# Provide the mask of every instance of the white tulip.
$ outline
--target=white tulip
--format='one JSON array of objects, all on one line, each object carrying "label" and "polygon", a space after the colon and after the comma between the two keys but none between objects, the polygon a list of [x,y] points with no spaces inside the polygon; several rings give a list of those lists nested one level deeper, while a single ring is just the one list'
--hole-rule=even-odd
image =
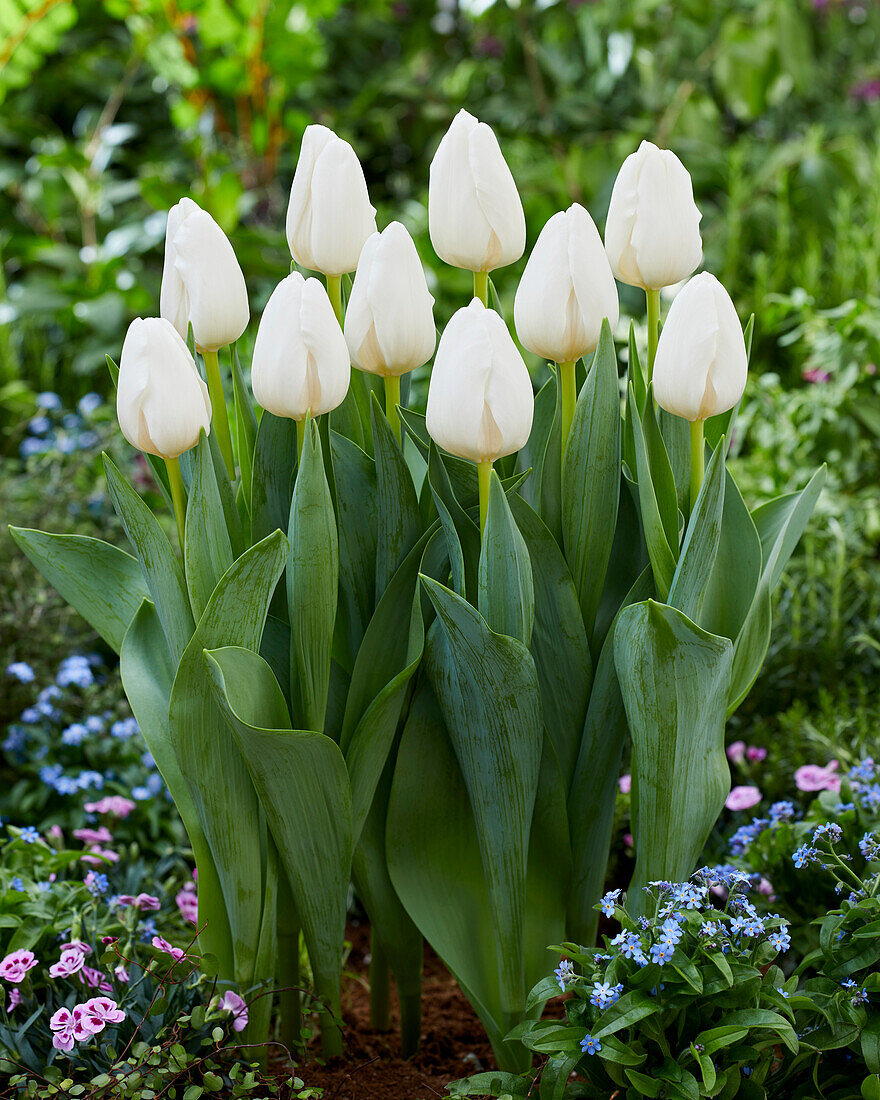
[{"label": "white tulip", "polygon": [[702,261],[702,243],[699,230],[701,214],[694,201],[691,177],[674,153],[644,140],[637,151],[626,158],[614,183],[606,222],[605,243],[608,256],[615,275],[623,282],[646,289],[658,289],[689,277]]},{"label": "white tulip", "polygon": [[534,397],[529,373],[502,318],[475,298],[455,313],[441,336],[431,378],[427,404],[427,431],[438,445],[453,454],[479,462],[492,461],[521,449],[528,440],[532,424]]},{"label": "white tulip", "polygon": [[292,256],[302,267],[336,277],[355,270],[365,241],[376,231],[375,210],[370,201],[362,167],[352,146],[324,125],[309,125],[305,131],[291,189],[286,221],[286,234]]},{"label": "white tulip", "polygon": [[274,290],[262,315],[255,343],[252,364],[252,387],[255,398],[264,409],[278,416],[301,420],[309,413],[314,417],[336,408],[345,398],[350,382],[350,362],[346,342],[323,284],[315,278],[306,279],[296,272],[283,279]]},{"label": "white tulip", "polygon": [[654,395],[661,408],[690,421],[701,421],[731,408],[742,398],[747,376],[747,356],[742,328],[733,303],[727,291],[714,275],[704,271],[690,280],[674,299],[659,339],[653,374]]},{"label": "white tulip", "polygon": [[217,222],[191,199],[183,198],[169,211],[166,231],[165,254],[160,300],[160,315],[171,322],[182,337],[186,339],[188,322],[192,324],[195,343],[199,350],[214,351],[237,340],[247,327],[250,315],[245,281],[231,244]]},{"label": "white tulip", "polygon": [[381,233],[374,233],[364,246],[353,283],[344,321],[344,333],[353,363],[363,371],[383,376],[400,376],[426,363],[434,352],[436,336],[433,314],[434,299],[429,293],[424,272],[413,241],[405,227],[400,222],[393,222]]},{"label": "white tulip", "polygon": [[430,238],[437,255],[448,264],[474,271],[489,271],[513,263],[524,253],[526,231],[524,213],[514,180],[492,129],[462,109],[454,119],[439,145],[430,167],[428,209]]},{"label": "white tulip", "polygon": [[210,433],[211,405],[207,388],[184,341],[171,323],[163,318],[138,319],[131,321],[123,344],[117,387],[117,414],[120,427],[126,439],[139,450],[168,459],[175,458],[197,444],[201,430]]},{"label": "white tulip", "polygon": [[613,330],[620,318],[616,284],[598,231],[589,213],[580,204],[574,204],[567,210],[553,215],[545,225],[528,260],[515,297],[514,318],[517,333],[522,344],[535,354],[559,363],[577,360],[597,347],[603,318],[607,318]]}]

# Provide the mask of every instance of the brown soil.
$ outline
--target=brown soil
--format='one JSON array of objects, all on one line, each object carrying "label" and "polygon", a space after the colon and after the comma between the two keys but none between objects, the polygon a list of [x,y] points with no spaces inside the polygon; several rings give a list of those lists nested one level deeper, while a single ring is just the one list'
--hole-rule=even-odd
[{"label": "brown soil", "polygon": [[369,926],[352,922],[345,935],[353,947],[347,964],[342,997],[347,1057],[323,1064],[317,1059],[298,1066],[296,1072],[306,1086],[324,1088],[323,1100],[430,1100],[447,1095],[445,1086],[452,1080],[495,1067],[493,1055],[479,1019],[438,957],[426,946],[423,978],[421,1051],[406,1061],[399,1057],[399,1020],[396,995],[392,982],[392,1031],[380,1033],[370,1027],[368,975]]}]

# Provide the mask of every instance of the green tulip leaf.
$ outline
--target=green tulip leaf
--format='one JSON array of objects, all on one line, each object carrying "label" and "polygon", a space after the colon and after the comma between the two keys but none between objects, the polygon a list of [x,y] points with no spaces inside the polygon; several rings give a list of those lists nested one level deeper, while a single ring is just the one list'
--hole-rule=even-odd
[{"label": "green tulip leaf", "polygon": [[296,422],[264,411],[259,422],[254,451],[251,496],[251,514],[252,540],[257,542],[277,530],[287,531],[288,527],[292,488],[297,466]]},{"label": "green tulip leaf", "polygon": [[378,494],[378,543],[376,561],[376,597],[380,598],[396,570],[418,540],[422,531],[422,523],[414,484],[400,447],[374,394],[371,400],[372,429],[375,454]]},{"label": "green tulip leaf", "polygon": [[446,463],[438,447],[432,442],[429,450],[427,482],[446,538],[455,591],[465,598],[475,599],[477,594],[481,539],[478,525],[463,507],[455,493]]},{"label": "green tulip leaf", "polygon": [[251,512],[251,502],[254,456],[258,426],[254,409],[243,378],[237,345],[234,345],[232,351],[232,374],[234,398],[236,433],[236,447],[240,477],[240,484],[247,512]]},{"label": "green tulip leaf", "polygon": [[530,556],[524,539],[513,518],[509,504],[497,474],[493,471],[491,475],[488,509],[479,560],[478,603],[480,613],[493,632],[515,638],[526,646],[530,645],[535,614],[535,597]]},{"label": "green tulip leaf", "polygon": [[536,512],[540,511],[540,494],[543,477],[542,473],[549,437],[556,414],[557,392],[556,379],[551,377],[540,389],[535,398],[532,426],[528,441],[517,455],[517,468],[521,473],[532,468],[532,473],[523,486],[522,496]]},{"label": "green tulip leaf", "polygon": [[[542,451],[538,451],[535,466],[535,479],[539,484],[539,513],[543,521],[561,547],[563,543],[563,500],[561,434],[561,387],[558,372],[556,369],[551,392],[556,398]],[[536,449],[539,443],[536,439]]]},{"label": "green tulip leaf", "polygon": [[[762,570],[762,553],[760,537],[732,474],[728,469],[725,478],[724,501],[720,536],[717,553],[697,623],[710,632],[736,641],[754,603]],[[731,682],[737,679],[735,670]],[[734,668],[737,660],[735,651]]]},{"label": "green tulip leaf", "polygon": [[192,610],[196,620],[200,617],[218,581],[232,563],[233,557],[229,536],[224,518],[214,466],[206,436],[202,433],[194,454],[193,473],[186,510],[186,543],[184,556],[185,572]]},{"label": "green tulip leaf", "polygon": [[377,552],[377,530],[378,494],[374,461],[350,439],[331,431],[330,440],[336,489],[339,559],[339,605],[337,613],[337,632],[341,632],[345,641],[347,671],[351,672],[354,660],[373,612],[375,601],[375,567]]},{"label": "green tulip leaf", "polygon": [[94,628],[115,652],[119,653],[127,629],[142,602],[149,594],[140,562],[128,553],[101,540],[81,535],[47,533],[30,529],[9,527],[10,535],[30,561],[69,604]]},{"label": "green tulip leaf", "polygon": [[680,555],[667,598],[669,604],[677,608],[693,621],[700,624],[703,604],[710,584],[721,537],[725,489],[724,440],[716,448],[709,464],[685,533]]},{"label": "green tulip leaf", "polygon": [[[641,421],[638,417],[632,417],[631,421],[642,526],[658,592],[665,599],[673,579],[678,555],[678,538],[672,545],[668,540],[652,478],[647,446]],[[635,408],[635,399],[631,394],[629,408]]]}]

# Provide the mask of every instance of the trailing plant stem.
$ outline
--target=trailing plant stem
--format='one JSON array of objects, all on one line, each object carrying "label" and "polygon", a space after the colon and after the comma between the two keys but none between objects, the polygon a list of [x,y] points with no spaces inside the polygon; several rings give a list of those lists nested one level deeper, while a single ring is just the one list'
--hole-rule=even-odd
[{"label": "trailing plant stem", "polygon": [[371,1025],[375,1030],[386,1031],[390,1029],[390,981],[391,973],[388,958],[373,930],[371,936],[371,958],[369,970]]},{"label": "trailing plant stem", "polygon": [[488,307],[488,271],[476,271],[473,273],[474,289],[474,297],[478,298],[484,306]]},{"label": "trailing plant stem", "polygon": [[384,379],[386,417],[398,443],[401,443],[401,427],[398,406],[401,400],[400,391],[400,377],[395,375],[387,375]]},{"label": "trailing plant stem", "polygon": [[701,419],[689,423],[690,433],[690,512],[693,514],[698,496],[703,482],[705,469],[704,423]]},{"label": "trailing plant stem", "polygon": [[212,422],[217,435],[218,444],[230,478],[235,479],[235,464],[225,398],[220,371],[218,352],[203,350],[202,355],[205,364],[208,388],[212,409]]},{"label": "trailing plant stem", "polygon": [[338,323],[342,326],[343,322],[341,276],[337,275],[326,275],[326,281],[328,294]]},{"label": "trailing plant stem", "polygon": [[577,397],[576,380],[576,366],[575,361],[565,361],[558,364],[560,378],[561,400],[561,453],[564,462],[565,448],[573,420],[575,406]]},{"label": "trailing plant stem", "polygon": [[185,542],[185,531],[186,497],[181,475],[178,457],[164,459],[168,473],[170,488],[177,527],[181,554],[184,554]]},{"label": "trailing plant stem", "polygon": [[660,289],[646,288],[647,310],[648,345],[647,370],[647,381],[650,385],[653,375],[653,369],[659,337],[660,303]]},{"label": "trailing plant stem", "polygon": [[492,460],[486,460],[478,463],[479,507],[480,530],[481,534],[484,532],[488,508],[489,495],[493,465]]}]

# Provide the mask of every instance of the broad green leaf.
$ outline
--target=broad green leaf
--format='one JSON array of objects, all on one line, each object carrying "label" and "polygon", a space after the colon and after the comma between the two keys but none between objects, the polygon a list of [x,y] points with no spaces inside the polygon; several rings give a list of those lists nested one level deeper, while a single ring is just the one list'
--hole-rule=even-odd
[{"label": "broad green leaf", "polygon": [[617,520],[621,461],[621,416],[616,354],[610,328],[605,319],[590,371],[578,397],[564,458],[561,491],[561,523],[565,553],[578,595],[588,637],[592,643],[596,617],[605,580]]},{"label": "broad green leaf", "polygon": [[633,388],[635,401],[640,415],[644,412],[647,395],[647,384],[638,349],[634,324],[631,320],[628,341],[628,362],[627,381]]},{"label": "broad green leaf", "polygon": [[771,1010],[751,1008],[733,1011],[724,1016],[727,1026],[741,1025],[750,1029],[771,1029],[792,1053],[796,1053],[798,1048],[798,1040],[791,1023],[783,1016]]},{"label": "broad green leaf", "polygon": [[[649,399],[646,404],[641,420],[647,451],[649,467],[664,530],[668,544],[673,548],[677,548],[679,541],[679,499],[676,488],[676,480],[666,443],[657,420],[653,396],[653,384],[649,388]],[[689,480],[685,477],[685,484],[689,493]],[[687,432],[688,446],[689,453],[689,432]]]},{"label": "broad green leaf", "polygon": [[652,880],[680,881],[687,878],[719,814],[730,787],[730,772],[724,749],[724,724],[732,661],[731,641],[706,633],[676,609],[649,600],[623,609],[614,628],[614,661],[633,743],[633,766],[638,782],[634,799],[636,807],[636,866],[629,897],[641,900],[641,888]]},{"label": "broad green leaf", "polygon": [[254,453],[251,498],[252,538],[255,543],[277,530],[287,531],[289,521],[289,512],[297,461],[296,425],[294,421],[264,411],[259,422]]},{"label": "broad green leaf", "polygon": [[535,398],[532,425],[528,441],[517,455],[517,469],[522,472],[531,468],[532,473],[523,485],[522,496],[537,513],[540,509],[540,495],[543,464],[547,448],[548,439],[556,413],[557,390],[555,378],[551,377],[540,389]]},{"label": "broad green leaf", "polygon": [[335,480],[339,554],[339,604],[337,612],[337,634],[341,631],[344,635],[347,652],[347,672],[351,669],[373,611],[375,599],[375,565],[377,550],[377,523],[378,499],[374,461],[352,441],[332,431],[330,439]]},{"label": "broad green leaf", "polygon": [[232,374],[234,397],[236,432],[236,446],[240,478],[240,484],[247,510],[250,514],[254,455],[258,426],[254,410],[243,377],[236,344],[232,350]]},{"label": "broad green leaf", "polygon": [[257,651],[272,594],[285,565],[288,548],[286,537],[277,531],[244,553],[221,578],[181,659],[172,688],[169,713],[172,742],[216,864],[227,903],[235,960],[235,980],[245,986],[252,980],[263,907],[262,849],[259,804],[248,772],[229,725],[218,705],[202,652],[232,645]]},{"label": "broad green leaf", "polygon": [[439,449],[432,441],[429,451],[427,482],[445,535],[455,589],[458,594],[473,601],[477,597],[478,583],[478,566],[480,558],[481,540],[478,524],[464,509],[456,496],[446,463]]},{"label": "broad green leaf", "polygon": [[[632,424],[641,519],[646,543],[658,592],[665,599],[672,581],[676,567],[678,546],[671,547],[667,539],[652,479],[646,443],[641,423],[638,417],[632,417]],[[631,396],[631,408],[636,403]]]},{"label": "broad green leaf", "polygon": [[[718,549],[698,624],[712,633],[736,640],[745,622],[754,601],[761,573],[762,555],[759,535],[730,470],[725,477],[724,505]],[[736,653],[733,664],[736,670]]]},{"label": "broad green leaf", "polygon": [[[569,937],[580,944],[593,944],[596,936],[598,917],[594,907],[602,893],[613,825],[621,757],[628,726],[614,661],[614,623],[607,634],[596,668],[580,746],[568,798],[573,868],[567,927]],[[622,608],[649,597],[654,589],[651,568],[647,565],[624,599]]]},{"label": "broad green leaf", "polygon": [[652,1098],[660,1096],[662,1086],[660,1082],[649,1076],[641,1073],[631,1068],[626,1068],[625,1072],[629,1080],[638,1090],[638,1095],[640,1096]]},{"label": "broad green leaf", "polygon": [[478,605],[480,613],[493,632],[515,638],[526,646],[530,645],[535,614],[535,600],[531,561],[526,543],[515,522],[497,474],[493,470],[491,477],[488,509],[479,560]]},{"label": "broad green leaf", "polygon": [[170,793],[186,829],[198,868],[201,915],[210,914],[210,919],[199,937],[200,950],[217,958],[225,976],[233,973],[232,941],[218,874],[188,786],[184,779],[172,741],[169,718],[169,707],[175,669],[154,604],[145,599],[129,626],[120,650],[120,673],[124,689],[147,746]]},{"label": "broad green leaf", "polygon": [[690,434],[688,422],[663,409],[658,409],[659,425],[672,472],[677,497],[678,507],[685,515],[689,506],[690,480]]},{"label": "broad green leaf", "polygon": [[287,601],[290,619],[290,689],[293,723],[298,728],[323,732],[329,684],[331,650],[336,615],[339,566],[336,517],[325,474],[321,444],[315,422],[308,420],[301,461],[292,496],[288,537],[290,549],[286,572]]},{"label": "broad green leaf", "polygon": [[543,521],[561,547],[563,543],[562,457],[561,446],[561,396],[558,372],[556,370],[551,393],[555,394],[555,405],[542,452],[537,456],[539,460],[535,465],[534,478],[540,477],[539,500],[539,513]]},{"label": "broad green leaf", "polygon": [[545,729],[558,758],[564,790],[568,791],[581,740],[593,673],[589,648],[574,584],[559,546],[540,518],[522,498],[515,494],[509,497],[510,506],[531,558],[535,611],[530,648],[534,661],[540,689]]},{"label": "broad green leaf", "polygon": [[[208,447],[213,463],[216,482],[222,510],[234,558],[240,556],[249,545],[241,515],[237,506],[232,484],[219,444],[217,433],[211,433],[208,437]],[[189,451],[187,457],[195,459],[195,451]]]},{"label": "broad green leaf", "polygon": [[495,945],[501,977],[501,1003],[509,1011],[521,1005],[525,987],[522,948],[525,920],[525,885],[529,836],[537,791],[542,751],[543,729],[539,691],[533,660],[527,648],[513,638],[493,634],[477,611],[445,587],[423,576],[423,585],[438,615],[426,647],[426,668],[439,703],[470,797],[494,919]]},{"label": "broad green leaf", "polygon": [[620,492],[617,521],[609,564],[595,625],[593,646],[597,654],[601,652],[610,626],[631,587],[649,563],[648,554],[643,535],[638,505],[638,488],[623,471],[620,480]]},{"label": "broad green leaf", "polygon": [[656,999],[641,991],[635,990],[623,994],[613,1005],[604,1011],[596,1022],[592,1031],[594,1038],[602,1040],[607,1036],[614,1034],[660,1012],[661,1008]]},{"label": "broad green leaf", "polygon": [[694,1040],[694,1044],[704,1047],[705,1053],[710,1056],[719,1050],[737,1043],[748,1034],[747,1028],[728,1024],[701,1032]]},{"label": "broad green leaf", "polygon": [[422,524],[414,485],[399,445],[377,400],[374,395],[371,401],[372,430],[375,453],[378,493],[378,543],[376,561],[376,598],[380,598],[394,573],[421,535]]},{"label": "broad green leaf", "polygon": [[119,652],[128,626],[149,591],[139,561],[124,551],[103,541],[88,536],[47,533],[25,528],[9,527],[10,534],[20,549],[58,592],[101,636],[114,651]]},{"label": "broad green leaf", "polygon": [[191,607],[196,618],[200,617],[218,581],[232,563],[233,553],[223,513],[214,466],[206,436],[202,433],[194,453],[193,474],[186,510],[186,544],[184,556],[185,572]]},{"label": "broad green leaf", "polygon": [[724,446],[723,441],[716,449],[711,459],[693,511],[689,519],[677,566],[668,594],[667,601],[696,623],[700,623],[703,603],[709,586],[721,536],[725,481]]},{"label": "broad green leaf", "polygon": [[179,660],[193,633],[194,623],[181,566],[173,551],[167,536],[148,507],[123,477],[106,453],[103,457],[108,491],[128,537],[139,557],[150,595],[154,603],[174,661]]},{"label": "broad green leaf", "polygon": [[337,1009],[342,961],[341,944],[344,931],[352,851],[350,788],[346,768],[339,747],[322,733],[290,729],[286,704],[271,669],[257,653],[235,646],[204,652],[216,700],[229,723],[261,803],[287,876],[296,912],[303,931],[318,994]]}]

